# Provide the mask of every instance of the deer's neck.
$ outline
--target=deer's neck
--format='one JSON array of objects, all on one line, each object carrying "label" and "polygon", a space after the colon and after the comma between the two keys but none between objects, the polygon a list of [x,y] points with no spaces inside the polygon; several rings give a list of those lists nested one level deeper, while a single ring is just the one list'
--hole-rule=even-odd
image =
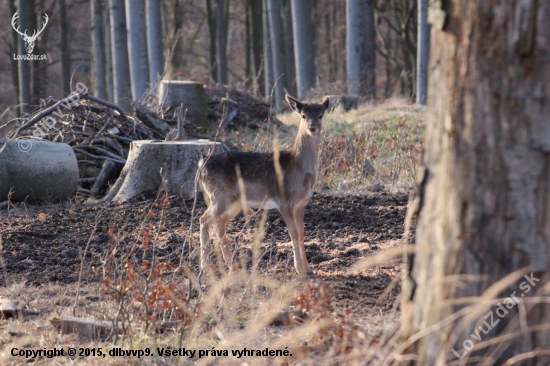
[{"label": "deer's neck", "polygon": [[295,162],[300,165],[303,170],[314,174],[317,170],[319,150],[319,138],[314,136],[310,136],[301,125],[294,144]]}]

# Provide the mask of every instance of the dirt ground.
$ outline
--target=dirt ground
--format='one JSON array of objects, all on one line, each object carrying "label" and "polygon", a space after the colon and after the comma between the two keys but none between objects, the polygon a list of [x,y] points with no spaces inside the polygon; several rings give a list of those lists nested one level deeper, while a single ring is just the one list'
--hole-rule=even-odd
[{"label": "dirt ground", "polygon": [[[118,252],[132,251],[137,258],[144,255],[141,243],[144,228],[156,237],[158,261],[179,264],[182,252],[187,259],[188,249],[186,238],[190,223],[193,200],[174,199],[164,209],[150,196],[144,196],[131,203],[117,206],[107,204],[85,205],[68,204],[47,206],[20,206],[16,209],[0,211],[0,234],[2,239],[4,264],[0,283],[23,283],[27,286],[33,286],[73,284],[77,281],[81,263],[80,256],[89,241],[82,278],[85,283],[102,282],[101,271],[91,269],[99,268],[113,246],[114,237],[119,238]],[[395,193],[365,191],[340,193],[325,191],[314,194],[305,211],[306,253],[315,275],[310,281],[329,285],[333,296],[332,305],[338,309],[351,308],[358,317],[387,312],[394,306],[399,287],[400,261],[353,273],[347,271],[354,263],[383,249],[401,244],[407,201],[407,192]],[[283,280],[294,277],[290,238],[281,215],[275,210],[270,210],[267,216],[264,239],[261,245],[260,270],[268,276]],[[228,225],[228,235],[237,252],[236,258],[250,253],[260,214],[247,225],[241,214]],[[202,213],[205,207],[203,201],[198,198],[195,218]],[[194,221],[193,237],[198,242],[198,220]],[[190,262],[198,273],[197,263],[195,259]]]}]

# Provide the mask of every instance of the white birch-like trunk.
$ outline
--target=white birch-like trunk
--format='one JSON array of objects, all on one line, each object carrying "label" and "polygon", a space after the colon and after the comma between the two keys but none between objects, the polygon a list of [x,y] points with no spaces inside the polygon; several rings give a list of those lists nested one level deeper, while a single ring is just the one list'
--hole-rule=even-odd
[{"label": "white birch-like trunk", "polygon": [[147,36],[145,10],[145,0],[126,0],[126,21],[128,36],[128,48],[130,71],[132,98],[137,101],[141,99],[149,85],[149,72],[147,48]]}]

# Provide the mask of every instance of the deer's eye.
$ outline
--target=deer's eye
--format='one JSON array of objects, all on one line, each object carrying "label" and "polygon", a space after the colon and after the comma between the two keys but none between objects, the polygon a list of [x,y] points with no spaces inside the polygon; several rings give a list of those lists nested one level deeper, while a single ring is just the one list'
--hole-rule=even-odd
[{"label": "deer's eye", "polygon": [[302,119],[306,119],[306,118],[305,114],[303,114],[301,115]]},{"label": "deer's eye", "polygon": [[323,115],[322,113],[319,117],[319,119],[322,119]]}]

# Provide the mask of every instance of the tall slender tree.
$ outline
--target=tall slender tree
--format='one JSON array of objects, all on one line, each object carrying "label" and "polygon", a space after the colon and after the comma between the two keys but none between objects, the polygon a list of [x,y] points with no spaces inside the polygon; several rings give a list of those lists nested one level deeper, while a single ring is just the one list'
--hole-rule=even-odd
[{"label": "tall slender tree", "polygon": [[111,20],[109,14],[109,6],[103,6],[104,12],[103,16],[105,20],[106,25],[104,34],[105,40],[105,60],[107,92],[107,97],[109,101],[114,101],[114,85],[113,64],[111,30]]},{"label": "tall slender tree", "polygon": [[67,11],[65,3],[65,0],[57,0],[56,2],[59,13],[60,38],[59,41],[60,52],[61,80],[61,89],[63,94],[67,95],[70,91],[70,76],[71,72],[70,65],[70,52],[69,48],[70,46],[69,39],[70,30],[69,25],[67,19]]},{"label": "tall slender tree", "polygon": [[217,51],[217,36],[216,16],[215,7],[211,0],[206,0],[205,3],[206,11],[206,15],[209,33],[209,64],[211,77],[214,82],[218,82]]},{"label": "tall slender tree", "polygon": [[347,46],[347,65],[348,87],[348,93],[354,95],[364,95],[371,100],[375,97],[375,56],[374,52],[375,48],[374,19],[374,0],[346,0]]},{"label": "tall slender tree", "polygon": [[264,91],[265,87],[264,73],[265,67],[262,62],[262,58],[264,45],[263,34],[264,30],[263,23],[263,7],[262,0],[249,0],[251,34],[251,41],[255,79],[257,86],[255,87],[257,91]]},{"label": "tall slender tree", "polygon": [[284,60],[285,73],[283,85],[289,94],[293,95],[297,95],[296,80],[296,64],[294,52],[294,39],[293,34],[292,11],[290,0],[283,0],[281,4],[281,13],[283,36],[284,52],[285,62]]},{"label": "tall slender tree", "polygon": [[[29,60],[18,59],[19,81],[19,92],[20,110],[21,114],[30,112],[31,94],[31,65]],[[21,31],[33,29],[32,20],[32,15],[34,11],[34,6],[32,1],[28,0],[18,0],[18,13],[17,24]],[[21,56],[27,54],[27,50],[23,38],[19,36],[18,52]]]},{"label": "tall slender tree", "polygon": [[147,0],[147,40],[149,63],[150,81],[153,87],[156,87],[158,77],[163,74],[163,61],[162,30],[161,9],[159,0]]},{"label": "tall slender tree", "polygon": [[126,22],[128,34],[128,45],[132,98],[137,101],[144,95],[149,83],[149,72],[147,48],[147,35],[145,9],[145,0],[126,0]]},{"label": "tall slender tree", "polygon": [[125,4],[124,0],[110,0],[110,10],[111,32],[114,82],[114,101],[126,110],[130,109],[131,88],[129,66],[128,49],[126,19]]},{"label": "tall slender tree", "polygon": [[429,0],[418,0],[418,39],[417,54],[418,52],[417,61],[417,83],[416,102],[422,105],[426,104],[427,85],[428,73],[428,65],[430,49],[430,31],[431,27],[428,21],[428,10]]},{"label": "tall slender tree", "polygon": [[92,51],[93,83],[93,93],[100,98],[107,99],[106,71],[105,40],[103,29],[104,31],[103,10],[103,0],[92,0],[91,3],[92,25],[92,45],[93,53]]},{"label": "tall slender tree", "polygon": [[227,84],[228,80],[227,76],[228,72],[227,57],[227,45],[229,21],[229,0],[217,0],[216,16],[217,36],[217,61],[218,81],[222,84]]},{"label": "tall slender tree", "polygon": [[266,102],[272,103],[272,97],[274,82],[273,59],[271,41],[271,34],[269,20],[268,7],[267,0],[263,0],[263,23],[264,45],[264,52],[263,54],[265,83],[264,84],[265,90],[265,94]]},{"label": "tall slender tree", "polygon": [[294,44],[295,49],[298,98],[303,98],[309,90],[315,86],[315,73],[312,28],[311,15],[312,17],[312,5],[311,0],[292,0],[292,12],[293,22]]},{"label": "tall slender tree", "polygon": [[415,254],[408,280],[411,285],[407,297],[410,301],[403,309],[403,334],[405,339],[412,335],[421,335],[407,352],[416,365],[471,364],[504,365],[548,365],[550,358],[545,350],[550,349],[549,327],[550,307],[548,300],[550,272],[550,76],[550,35],[547,16],[550,12],[550,1],[504,2],[447,0],[444,7],[434,5],[427,118],[426,125],[426,147],[420,177]]},{"label": "tall slender tree", "polygon": [[284,45],[283,40],[280,0],[267,0],[267,11],[269,19],[272,60],[273,63],[274,102],[276,110],[281,110],[284,105],[284,99],[285,79],[286,77]]}]

